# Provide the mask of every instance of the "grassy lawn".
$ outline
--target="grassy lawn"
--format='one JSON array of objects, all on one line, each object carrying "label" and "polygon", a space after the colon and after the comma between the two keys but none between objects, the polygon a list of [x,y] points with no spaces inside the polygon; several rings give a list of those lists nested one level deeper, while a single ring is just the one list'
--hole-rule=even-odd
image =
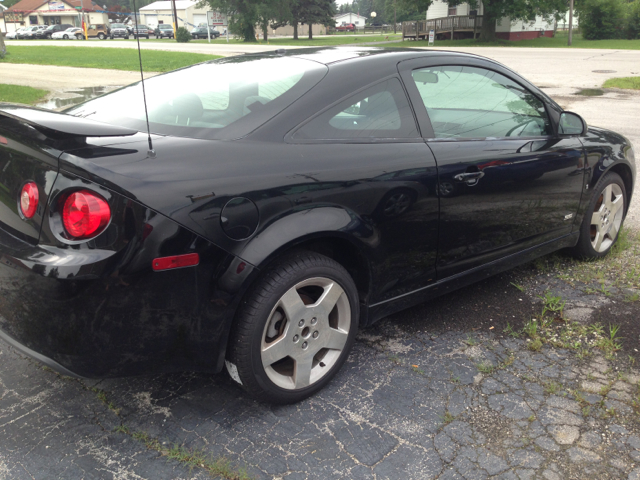
[{"label": "grassy lawn", "polygon": [[[640,39],[634,40],[622,40],[618,39],[610,40],[584,40],[580,34],[575,34],[573,38],[572,47],[567,47],[568,35],[566,32],[560,32],[553,38],[543,37],[531,40],[511,41],[500,40],[495,42],[479,42],[472,39],[458,40],[436,40],[435,47],[524,47],[547,48],[575,48],[598,49],[635,50],[640,50]],[[412,47],[428,47],[428,41],[413,41],[409,40],[398,44],[393,44],[393,46]]]},{"label": "grassy lawn", "polygon": [[614,88],[629,89],[640,90],[640,77],[625,77],[621,78],[616,78],[610,79],[605,82],[603,86],[605,88]]},{"label": "grassy lawn", "polygon": [[4,84],[0,84],[0,102],[7,102],[29,104],[37,103],[37,102],[45,97],[49,92],[45,90],[24,86],[20,86]]},{"label": "grassy lawn", "polygon": [[[16,46],[8,45],[6,57],[0,63],[34,64],[121,70],[128,71],[139,71],[138,51],[134,49],[97,48],[85,47],[41,46]],[[154,72],[164,72],[221,57],[212,55],[180,52],[154,51],[148,50],[142,52],[143,66],[145,71]]]},{"label": "grassy lawn", "polygon": [[[397,40],[401,40],[401,35],[390,34],[378,35],[369,34],[365,35],[336,35],[315,37],[312,41],[305,37],[300,37],[299,41],[291,38],[270,38],[267,43],[261,40],[255,44],[266,45],[273,45],[275,49],[280,46],[328,46],[345,45],[374,42],[380,42]],[[222,36],[215,40],[211,39],[211,44],[227,44],[226,36]],[[163,39],[141,39],[141,43],[150,42],[173,42],[173,40]],[[243,40],[234,39],[230,39],[228,44],[243,44]],[[198,40],[191,40],[190,43],[209,43],[207,39],[200,39]],[[128,39],[130,40],[122,40],[131,42],[136,40]]]}]

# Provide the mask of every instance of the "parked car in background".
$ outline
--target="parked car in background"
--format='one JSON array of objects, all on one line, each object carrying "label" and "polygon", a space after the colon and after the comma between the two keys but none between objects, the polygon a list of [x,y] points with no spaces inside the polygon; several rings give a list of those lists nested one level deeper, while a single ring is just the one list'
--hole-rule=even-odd
[{"label": "parked car in background", "polygon": [[147,39],[149,39],[149,30],[150,32],[149,26],[137,24],[133,29],[132,33],[134,37],[134,38],[143,37]]},{"label": "parked car in background", "polygon": [[102,40],[106,39],[109,35],[109,27],[104,24],[90,24],[87,29],[87,38],[98,38]]},{"label": "parked car in background", "polygon": [[126,25],[121,23],[114,23],[110,25],[110,39],[121,38],[128,39],[130,35],[130,32]]},{"label": "parked car in background", "polygon": [[344,24],[335,28],[338,31],[355,31],[356,26],[352,23],[348,23],[350,24]]},{"label": "parked car in background", "polygon": [[209,36],[214,39],[220,37],[220,32],[215,29],[214,27],[210,26],[198,26],[191,31],[191,34],[194,39],[203,38],[209,38]]},{"label": "parked car in background", "polygon": [[46,28],[36,31],[36,38],[41,39],[51,39],[54,33],[61,32],[74,27],[74,25],[68,24],[62,24],[58,25],[51,25]]},{"label": "parked car in background", "polygon": [[158,38],[168,37],[169,38],[174,38],[174,33],[173,26],[169,24],[159,24],[154,31],[154,35]]},{"label": "parked car in background", "polygon": [[37,25],[39,26],[34,26],[28,27],[23,31],[18,34],[17,38],[20,39],[33,39],[37,38],[36,33],[40,30],[44,29],[46,27],[43,25]]},{"label": "parked car in background", "polygon": [[53,33],[51,37],[53,39],[61,39],[65,40],[70,39],[75,39],[73,38],[79,39],[83,38],[82,29],[78,27],[71,27],[66,30]]},{"label": "parked car in background", "polygon": [[18,34],[26,30],[29,27],[23,27],[19,29],[12,32],[7,33],[5,37],[5,39],[16,39]]}]

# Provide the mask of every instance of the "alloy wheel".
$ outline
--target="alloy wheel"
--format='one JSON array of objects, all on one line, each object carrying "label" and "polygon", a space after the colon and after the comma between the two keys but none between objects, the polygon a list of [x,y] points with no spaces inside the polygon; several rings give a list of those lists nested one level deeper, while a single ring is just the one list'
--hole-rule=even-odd
[{"label": "alloy wheel", "polygon": [[385,216],[392,217],[397,216],[403,213],[410,207],[411,203],[411,197],[406,193],[397,193],[389,197],[384,207],[384,212]]},{"label": "alloy wheel", "polygon": [[329,372],[338,360],[347,342],[351,325],[351,309],[347,295],[343,289],[336,281],[327,278],[319,277],[305,280],[292,287],[281,297],[272,310],[263,330],[260,352],[263,368],[270,380],[279,387],[289,390],[295,390],[307,387],[317,382]]},{"label": "alloy wheel", "polygon": [[617,236],[621,227],[624,214],[624,195],[620,186],[613,182],[605,187],[597,201],[592,215],[590,231],[591,237],[591,243],[595,251],[599,253],[604,252],[611,247]]}]

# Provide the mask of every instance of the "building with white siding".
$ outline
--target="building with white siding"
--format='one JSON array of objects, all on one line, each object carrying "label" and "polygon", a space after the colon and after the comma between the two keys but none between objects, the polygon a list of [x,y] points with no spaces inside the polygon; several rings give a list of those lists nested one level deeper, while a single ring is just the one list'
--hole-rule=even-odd
[{"label": "building with white siding", "polygon": [[[553,18],[545,18],[541,16],[537,16],[535,21],[513,21],[509,18],[505,17],[497,21],[496,30],[496,37],[507,40],[517,40],[532,39],[542,36],[553,37],[554,26],[554,22]],[[464,3],[455,7],[450,7],[446,1],[440,0],[435,0],[431,5],[427,11],[426,18],[428,20],[450,16],[465,16],[469,15],[471,8],[468,3]],[[477,15],[483,15],[483,6],[481,2],[477,10]]]}]

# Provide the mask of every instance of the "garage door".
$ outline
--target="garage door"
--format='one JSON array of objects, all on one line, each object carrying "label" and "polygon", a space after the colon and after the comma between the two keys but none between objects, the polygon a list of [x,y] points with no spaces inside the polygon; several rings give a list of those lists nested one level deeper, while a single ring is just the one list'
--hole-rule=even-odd
[{"label": "garage door", "polygon": [[207,18],[206,14],[194,14],[193,17],[193,22],[197,27],[200,23],[205,24],[206,24],[207,20]]}]

